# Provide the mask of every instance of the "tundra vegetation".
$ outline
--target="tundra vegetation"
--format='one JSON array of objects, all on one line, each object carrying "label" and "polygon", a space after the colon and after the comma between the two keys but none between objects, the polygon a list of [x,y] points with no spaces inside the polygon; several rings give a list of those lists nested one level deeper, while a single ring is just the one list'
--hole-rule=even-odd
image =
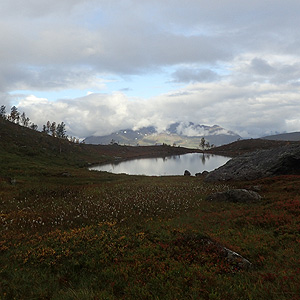
[{"label": "tundra vegetation", "polygon": [[[137,147],[133,148],[112,145],[107,148],[72,143],[65,139],[58,139],[4,120],[0,120],[1,131],[0,150],[0,220],[1,224],[0,249],[0,299],[275,299],[300,299],[300,233],[300,197],[299,193],[300,175],[288,175],[243,182],[207,183],[200,177],[173,176],[169,177],[153,177],[118,175],[86,170],[87,163],[106,161],[114,156],[129,158],[131,151],[145,151],[141,155],[149,154],[147,148]],[[238,203],[205,201],[207,195],[235,188],[251,188],[259,189],[262,200],[254,203]],[[222,256],[217,245],[221,245],[238,253],[252,262],[252,268],[244,269]]]}]

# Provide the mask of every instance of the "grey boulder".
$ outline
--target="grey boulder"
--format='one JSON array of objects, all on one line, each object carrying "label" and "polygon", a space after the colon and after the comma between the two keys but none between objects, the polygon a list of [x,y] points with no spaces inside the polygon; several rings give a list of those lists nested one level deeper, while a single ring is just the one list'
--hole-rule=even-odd
[{"label": "grey boulder", "polygon": [[243,203],[256,202],[261,200],[261,197],[257,192],[249,190],[243,189],[234,189],[228,191],[215,193],[210,195],[206,198],[207,201],[224,202]]}]

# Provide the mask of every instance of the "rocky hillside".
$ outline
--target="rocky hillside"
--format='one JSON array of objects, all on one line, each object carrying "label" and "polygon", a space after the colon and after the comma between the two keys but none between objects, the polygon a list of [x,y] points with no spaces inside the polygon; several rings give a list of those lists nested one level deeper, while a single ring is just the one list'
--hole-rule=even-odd
[{"label": "rocky hillside", "polygon": [[277,175],[295,174],[300,175],[300,143],[296,143],[266,150],[263,150],[247,153],[234,158],[229,161],[224,165],[217,169],[209,173],[206,177],[206,181],[217,181],[240,180],[252,180]]}]

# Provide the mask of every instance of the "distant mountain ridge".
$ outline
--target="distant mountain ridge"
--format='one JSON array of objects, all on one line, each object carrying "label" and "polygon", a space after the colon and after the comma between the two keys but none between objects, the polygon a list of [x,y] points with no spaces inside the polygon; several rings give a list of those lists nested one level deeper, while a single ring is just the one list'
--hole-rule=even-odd
[{"label": "distant mountain ridge", "polygon": [[300,132],[292,132],[290,133],[285,133],[273,135],[263,137],[262,139],[273,140],[290,141],[300,141]]},{"label": "distant mountain ridge", "polygon": [[112,133],[113,134],[102,136],[92,136],[88,137],[83,141],[87,144],[107,144],[114,143],[136,146],[134,145],[149,146],[147,145],[164,144],[173,145],[191,148],[198,148],[201,139],[203,136],[210,145],[218,146],[233,142],[242,138],[234,132],[225,129],[218,125],[211,126],[195,124],[191,122],[175,122],[177,123],[170,124],[165,131],[161,132],[157,131],[154,126],[144,127],[137,130],[129,129],[120,130]]}]

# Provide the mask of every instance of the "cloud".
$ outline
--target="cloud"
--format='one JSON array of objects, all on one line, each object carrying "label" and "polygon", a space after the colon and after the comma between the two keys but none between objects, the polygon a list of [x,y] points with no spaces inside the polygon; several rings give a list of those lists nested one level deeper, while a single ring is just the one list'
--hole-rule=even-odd
[{"label": "cloud", "polygon": [[[210,125],[217,124],[235,131],[243,136],[259,136],[267,132],[299,130],[299,120],[300,57],[299,52],[300,2],[295,0],[240,1],[236,0],[217,1],[191,0],[187,3],[179,0],[154,1],[138,0],[111,1],[105,0],[49,0],[9,0],[1,4],[0,11],[1,16],[0,25],[1,51],[0,77],[1,101],[8,106],[16,103],[37,123],[42,125],[48,120],[66,123],[69,134],[83,137],[93,134],[106,134],[121,128],[155,125],[162,129],[172,121],[184,121]],[[133,99],[120,92],[96,93],[79,98],[50,101],[45,98],[26,96],[16,99],[9,95],[18,90],[28,91],[34,95],[34,91],[55,91],[67,89],[77,89],[103,91],[109,78],[132,78],[136,75],[146,80],[149,74],[163,74],[169,77],[163,84],[168,85],[169,92],[144,100],[137,93]],[[117,90],[131,85],[124,80],[121,87],[115,85]],[[129,92],[134,95],[135,90]]]},{"label": "cloud", "polygon": [[259,75],[270,75],[273,71],[274,73],[274,68],[265,60],[260,58],[254,58],[251,62],[250,68],[256,73]]},{"label": "cloud", "polygon": [[186,93],[173,93],[172,97],[166,94],[146,100],[140,99],[130,99],[120,92],[112,94],[93,94],[80,98],[51,102],[46,99],[41,99],[33,97],[28,97],[21,100],[18,105],[19,110],[23,111],[40,126],[48,121],[65,122],[67,126],[68,134],[77,136],[81,138],[92,135],[104,135],[120,129],[135,128],[152,125],[156,126],[159,130],[163,130],[171,123],[178,121],[193,122],[197,124],[213,125],[217,124],[244,137],[257,137],[276,132],[291,131],[298,131],[299,122],[294,121],[300,119],[299,106],[299,98],[300,86],[291,93],[289,85],[278,86],[267,82],[261,85],[253,84],[242,90],[230,82],[216,83],[194,83],[185,88]]},{"label": "cloud", "polygon": [[[44,0],[27,0],[26,3],[21,0],[9,0],[11,1],[6,1],[2,3],[1,7],[1,11],[4,12],[11,14],[9,15],[23,16],[31,18],[37,18],[44,17],[48,15],[55,14],[62,12],[70,12],[77,7],[75,6],[81,5],[85,1],[79,0],[50,1]],[[93,1],[87,1],[90,2],[95,2]]]},{"label": "cloud", "polygon": [[217,73],[209,69],[198,69],[180,68],[182,69],[177,69],[172,75],[174,79],[173,81],[176,82],[180,83],[201,82],[208,82],[217,80],[219,77]]}]

